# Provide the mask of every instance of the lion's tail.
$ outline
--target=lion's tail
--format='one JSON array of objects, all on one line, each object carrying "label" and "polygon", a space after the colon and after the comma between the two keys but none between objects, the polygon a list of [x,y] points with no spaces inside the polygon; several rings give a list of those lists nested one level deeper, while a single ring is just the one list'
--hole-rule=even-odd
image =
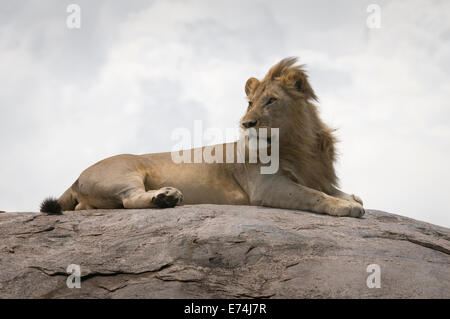
[{"label": "lion's tail", "polygon": [[57,199],[53,197],[48,197],[44,199],[40,206],[40,211],[49,214],[60,214],[64,211],[68,211],[73,210],[77,204],[77,200],[74,198],[73,193],[72,187],[70,187]]}]

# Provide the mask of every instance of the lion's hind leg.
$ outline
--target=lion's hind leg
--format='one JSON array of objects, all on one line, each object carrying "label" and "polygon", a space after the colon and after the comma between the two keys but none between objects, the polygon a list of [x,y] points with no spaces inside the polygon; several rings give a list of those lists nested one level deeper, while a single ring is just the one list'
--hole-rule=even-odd
[{"label": "lion's hind leg", "polygon": [[164,187],[157,190],[150,190],[146,191],[144,188],[136,188],[129,191],[126,194],[123,198],[122,201],[124,208],[130,208],[134,209],[145,208],[166,208],[173,207],[177,205],[181,205],[183,199],[183,195],[178,189],[171,187]]},{"label": "lion's hind leg", "polygon": [[86,203],[81,202],[79,203],[78,203],[74,209],[76,211],[83,210],[87,210],[94,209],[96,208]]}]

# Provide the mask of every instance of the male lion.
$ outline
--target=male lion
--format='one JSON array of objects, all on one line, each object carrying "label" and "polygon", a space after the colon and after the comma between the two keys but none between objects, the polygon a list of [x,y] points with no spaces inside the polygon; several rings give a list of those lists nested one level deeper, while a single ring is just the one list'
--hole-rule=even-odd
[{"label": "male lion", "polygon": [[[249,103],[248,110],[240,122],[242,131],[258,128],[279,128],[279,170],[273,174],[260,174],[261,162],[251,163],[247,157],[244,163],[176,163],[172,160],[170,152],[165,153],[138,155],[123,154],[105,159],[86,169],[69,189],[58,199],[46,199],[41,205],[41,212],[60,213],[67,210],[173,207],[182,203],[189,204],[214,204],[259,205],[280,208],[305,210],[337,216],[361,217],[364,213],[361,198],[347,194],[337,189],[337,179],[333,165],[335,158],[335,139],[330,128],[320,120],[316,106],[312,102],[317,99],[308,81],[302,66],[295,65],[297,58],[287,58],[274,65],[262,81],[252,78],[248,79],[245,88]],[[237,142],[222,145],[237,151]],[[195,152],[196,148],[188,151]]]}]

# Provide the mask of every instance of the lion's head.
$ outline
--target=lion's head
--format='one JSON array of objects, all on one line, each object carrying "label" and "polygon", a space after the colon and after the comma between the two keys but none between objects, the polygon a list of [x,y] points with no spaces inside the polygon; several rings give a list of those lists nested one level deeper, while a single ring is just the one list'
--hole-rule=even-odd
[{"label": "lion's head", "polygon": [[329,193],[333,192],[337,180],[333,166],[335,155],[334,145],[336,140],[331,131],[319,118],[317,108],[313,103],[318,100],[309,82],[303,65],[295,65],[297,58],[285,58],[272,67],[262,81],[252,77],[246,82],[245,91],[248,98],[248,108],[240,123],[243,130],[251,128],[279,128],[280,162],[280,168],[295,181],[307,186]]}]

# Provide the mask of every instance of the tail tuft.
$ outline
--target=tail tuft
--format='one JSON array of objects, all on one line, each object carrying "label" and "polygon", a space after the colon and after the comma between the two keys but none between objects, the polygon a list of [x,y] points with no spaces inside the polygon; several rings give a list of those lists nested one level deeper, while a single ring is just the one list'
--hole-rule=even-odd
[{"label": "tail tuft", "polygon": [[62,212],[62,208],[60,204],[58,203],[57,199],[52,197],[47,197],[49,198],[44,199],[40,206],[40,211],[49,214],[61,214]]}]

